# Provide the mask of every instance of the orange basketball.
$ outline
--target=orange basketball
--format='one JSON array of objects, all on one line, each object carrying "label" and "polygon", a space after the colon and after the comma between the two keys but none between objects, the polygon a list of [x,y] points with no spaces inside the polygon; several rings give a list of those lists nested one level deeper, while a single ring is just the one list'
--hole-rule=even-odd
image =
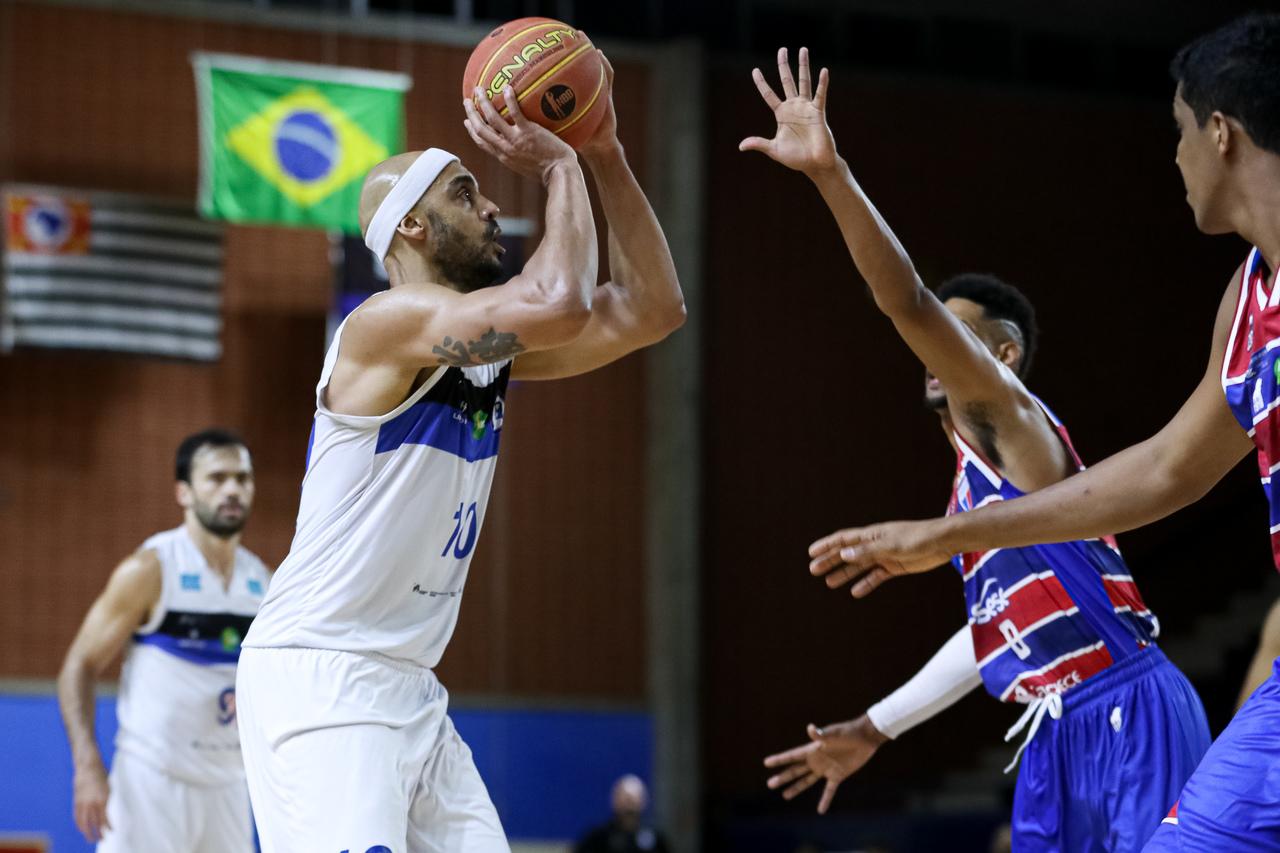
[{"label": "orange basketball", "polygon": [[474,97],[474,87],[480,86],[503,116],[509,114],[501,90],[510,83],[525,117],[555,133],[575,149],[592,135],[604,115],[608,96],[605,71],[598,53],[585,33],[562,22],[542,17],[528,17],[511,21],[492,31],[477,45],[468,62],[463,81],[463,97]]}]

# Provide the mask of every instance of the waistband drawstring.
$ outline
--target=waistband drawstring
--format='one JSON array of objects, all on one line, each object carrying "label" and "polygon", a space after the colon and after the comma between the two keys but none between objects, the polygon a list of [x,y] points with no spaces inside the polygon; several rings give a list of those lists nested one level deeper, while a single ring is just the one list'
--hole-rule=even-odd
[{"label": "waistband drawstring", "polygon": [[1007,743],[1018,735],[1030,721],[1030,728],[1025,738],[1017,750],[1012,760],[1003,772],[1007,774],[1017,766],[1020,757],[1038,730],[1046,712],[1055,720],[1061,719],[1063,712],[1062,696],[1057,693],[1051,693],[1031,702],[1017,722],[1007,732],[1004,739]]}]

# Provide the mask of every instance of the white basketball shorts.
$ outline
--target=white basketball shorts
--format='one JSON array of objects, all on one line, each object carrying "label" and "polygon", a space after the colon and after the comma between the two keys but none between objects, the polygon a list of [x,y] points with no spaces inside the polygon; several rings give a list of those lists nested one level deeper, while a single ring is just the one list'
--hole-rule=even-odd
[{"label": "white basketball shorts", "polygon": [[165,774],[132,755],[117,752],[110,768],[107,816],[110,826],[97,846],[98,853],[254,853],[253,827],[248,794],[243,781],[209,787],[193,785]]},{"label": "white basketball shorts", "polygon": [[291,648],[243,648],[237,672],[237,715],[248,783],[263,853],[510,853],[500,821],[470,754],[447,716],[447,692],[429,669],[383,657],[331,650]]}]

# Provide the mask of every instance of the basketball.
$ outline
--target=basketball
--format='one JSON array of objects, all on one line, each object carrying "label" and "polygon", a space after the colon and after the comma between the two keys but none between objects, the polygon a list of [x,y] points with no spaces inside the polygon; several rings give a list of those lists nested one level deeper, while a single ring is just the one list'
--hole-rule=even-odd
[{"label": "basketball", "polygon": [[510,83],[525,117],[554,132],[575,149],[593,135],[604,114],[608,96],[605,71],[598,53],[585,33],[557,20],[540,17],[527,17],[508,22],[490,32],[472,52],[464,73],[463,92],[464,98],[474,98],[474,87],[480,86],[503,116],[508,114],[502,91]]}]

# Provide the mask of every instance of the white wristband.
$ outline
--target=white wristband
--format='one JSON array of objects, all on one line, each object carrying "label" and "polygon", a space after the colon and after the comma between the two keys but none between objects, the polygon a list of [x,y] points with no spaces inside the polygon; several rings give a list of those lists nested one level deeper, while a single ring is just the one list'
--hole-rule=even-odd
[{"label": "white wristband", "polygon": [[941,712],[982,683],[981,675],[977,669],[970,626],[966,625],[950,638],[918,673],[894,692],[868,709],[866,713],[872,724],[883,734],[892,739]]}]

